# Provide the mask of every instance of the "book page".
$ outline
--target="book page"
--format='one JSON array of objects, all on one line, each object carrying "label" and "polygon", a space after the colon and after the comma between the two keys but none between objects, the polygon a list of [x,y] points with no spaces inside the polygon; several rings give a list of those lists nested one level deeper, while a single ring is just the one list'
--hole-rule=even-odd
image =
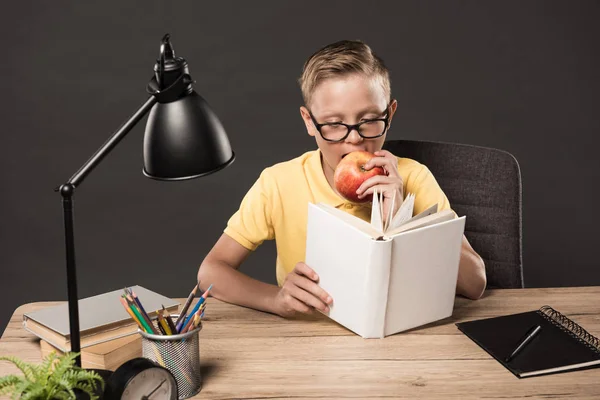
[{"label": "book page", "polygon": [[309,203],[313,205],[311,206],[317,207],[334,216],[335,216],[351,227],[358,230],[372,238],[375,239],[379,238],[383,236],[383,232],[376,229],[369,223],[357,217],[338,209],[327,204],[321,203],[316,204]]},{"label": "book page", "polygon": [[413,217],[414,206],[415,194],[409,193],[404,200],[402,204],[398,210],[396,214],[390,223],[387,232],[395,229]]},{"label": "book page", "polygon": [[375,188],[373,195],[371,211],[371,225],[378,231],[383,233],[384,231],[382,212],[383,203],[383,199],[380,199],[379,193]]},{"label": "book page", "polygon": [[371,214],[371,225],[379,231],[384,232],[394,229],[411,219],[412,217],[414,206],[414,194],[409,193],[404,201],[393,217],[392,214],[397,200],[395,192],[392,198],[390,208],[387,215],[384,215],[383,204],[384,200],[382,194],[375,190],[373,196]]},{"label": "book page", "polygon": [[406,223],[411,222],[413,221],[438,212],[438,205],[437,203],[423,211],[406,222]]},{"label": "book page", "polygon": [[441,223],[447,221],[454,219],[455,215],[453,211],[448,209],[449,210],[443,210],[440,212],[419,218],[406,223],[391,231],[386,234],[389,236],[395,236],[401,233],[420,228]]},{"label": "book page", "polygon": [[[394,193],[392,197],[390,207],[386,216],[385,217],[385,221],[383,229],[385,233],[389,228],[391,224],[393,217],[393,211],[395,207],[396,197],[396,191],[394,191]],[[382,212],[382,216],[383,214],[383,203],[381,206]]]}]

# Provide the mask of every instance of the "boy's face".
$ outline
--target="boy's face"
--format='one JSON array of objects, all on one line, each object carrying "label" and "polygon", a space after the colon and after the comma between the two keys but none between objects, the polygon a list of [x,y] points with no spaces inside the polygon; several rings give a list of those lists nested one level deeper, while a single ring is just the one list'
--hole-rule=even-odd
[{"label": "boy's face", "polygon": [[360,74],[350,74],[341,77],[328,79],[320,83],[314,91],[311,100],[310,110],[302,106],[300,110],[309,135],[315,137],[318,146],[323,156],[323,165],[325,174],[328,178],[333,176],[336,167],[342,158],[352,151],[363,150],[373,153],[381,149],[387,134],[371,139],[365,139],[358,134],[357,130],[353,129],[343,141],[337,142],[325,141],[315,126],[310,114],[310,112],[318,124],[337,122],[353,125],[367,119],[384,118],[389,112],[389,123],[395,111],[397,104],[395,100],[391,102],[388,109],[387,97],[378,79]]}]

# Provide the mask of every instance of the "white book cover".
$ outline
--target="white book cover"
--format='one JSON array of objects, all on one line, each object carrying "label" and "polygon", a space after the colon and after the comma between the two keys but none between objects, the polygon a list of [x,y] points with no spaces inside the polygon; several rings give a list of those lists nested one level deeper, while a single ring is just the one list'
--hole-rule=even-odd
[{"label": "white book cover", "polygon": [[366,222],[343,211],[321,203],[308,205],[307,241],[305,262],[319,275],[319,285],[332,296],[333,303],[327,315],[333,320],[364,338],[380,338],[445,318],[452,315],[465,217],[457,218],[452,210],[437,211],[435,206],[412,218],[413,198],[409,195],[394,217],[382,215],[377,193],[373,199],[372,223]]}]

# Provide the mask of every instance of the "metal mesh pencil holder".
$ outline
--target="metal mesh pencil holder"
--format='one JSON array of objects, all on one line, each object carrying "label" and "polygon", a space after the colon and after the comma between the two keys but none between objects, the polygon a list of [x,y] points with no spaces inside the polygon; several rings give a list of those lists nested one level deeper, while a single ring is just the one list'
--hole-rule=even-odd
[{"label": "metal mesh pencil holder", "polygon": [[[184,334],[170,335],[161,335],[149,334],[141,330],[138,331],[142,337],[142,353],[143,357],[147,358],[168,369],[176,379],[178,388],[178,399],[185,399],[194,396],[200,392],[202,385],[200,362],[199,333],[202,328],[202,323],[200,323],[197,328]],[[178,317],[176,314],[171,316]]]}]

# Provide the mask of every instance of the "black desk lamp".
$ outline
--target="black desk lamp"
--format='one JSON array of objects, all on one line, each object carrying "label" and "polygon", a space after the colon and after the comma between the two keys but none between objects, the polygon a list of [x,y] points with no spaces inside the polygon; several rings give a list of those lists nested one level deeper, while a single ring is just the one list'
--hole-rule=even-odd
[{"label": "black desk lamp", "polygon": [[[160,57],[154,67],[154,76],[148,84],[147,91],[151,96],[96,152],[67,182],[54,190],[61,192],[64,215],[69,316],[71,343],[71,351],[80,353],[80,340],[77,287],[74,244],[73,215],[73,197],[75,189],[102,160],[149,111],[150,113],[146,127],[143,148],[144,161],[143,174],[150,178],[169,181],[190,179],[210,174],[224,168],[233,162],[235,156],[223,127],[204,99],[193,90],[187,63],[182,57],[175,57],[168,34],[163,37],[160,52]],[[81,367],[81,359],[79,355],[76,359],[76,365]]]}]

